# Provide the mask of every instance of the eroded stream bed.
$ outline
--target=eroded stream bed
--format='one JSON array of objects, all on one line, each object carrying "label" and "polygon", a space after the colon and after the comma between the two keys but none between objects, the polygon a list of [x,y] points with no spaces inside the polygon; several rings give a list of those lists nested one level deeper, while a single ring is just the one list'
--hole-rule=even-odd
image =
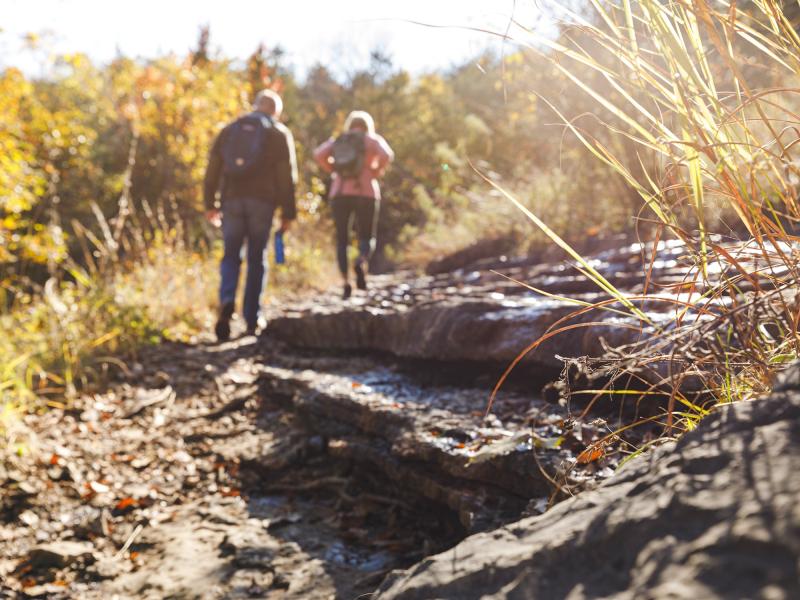
[{"label": "eroded stream bed", "polygon": [[460,387],[441,365],[426,371],[419,363],[353,353],[294,350],[268,337],[243,337],[226,344],[164,345],[149,349],[110,392],[83,396],[70,405],[27,416],[18,433],[19,453],[5,455],[0,470],[0,577],[3,598],[357,598],[374,591],[389,570],[407,567],[426,556],[453,546],[467,535],[545,509],[554,489],[542,472],[553,474],[566,465],[577,488],[610,475],[617,459],[611,452],[605,460],[576,466],[576,455],[604,431],[588,421],[576,427],[563,409],[519,388],[507,392],[489,420],[483,414],[493,374],[472,371]]}]

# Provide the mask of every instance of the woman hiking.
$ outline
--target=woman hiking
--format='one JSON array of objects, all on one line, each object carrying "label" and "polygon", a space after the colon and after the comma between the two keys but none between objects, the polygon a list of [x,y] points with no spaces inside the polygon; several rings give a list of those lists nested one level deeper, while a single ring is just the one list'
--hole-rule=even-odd
[{"label": "woman hiking", "polygon": [[377,220],[381,195],[378,180],[394,157],[394,153],[383,137],[376,133],[373,118],[365,111],[352,111],[346,119],[343,133],[337,138],[331,138],[314,150],[314,158],[323,170],[332,175],[330,196],[336,231],[337,261],[343,280],[343,299],[349,298],[353,290],[349,280],[347,252],[351,219],[355,221],[355,228],[358,241],[359,254],[354,266],[357,289],[366,290],[366,277],[370,257],[374,251]]}]

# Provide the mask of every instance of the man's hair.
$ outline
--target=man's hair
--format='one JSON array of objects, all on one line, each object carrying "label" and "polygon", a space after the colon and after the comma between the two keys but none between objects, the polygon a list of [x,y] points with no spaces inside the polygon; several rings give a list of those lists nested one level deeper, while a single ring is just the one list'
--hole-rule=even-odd
[{"label": "man's hair", "polygon": [[349,131],[355,128],[360,128],[365,129],[368,133],[373,134],[375,133],[375,128],[374,121],[371,115],[365,111],[356,110],[351,112],[346,119],[344,126],[344,131]]},{"label": "man's hair", "polygon": [[278,116],[282,113],[283,103],[281,97],[275,91],[268,89],[264,89],[257,94],[253,103],[253,107],[254,109],[272,116]]}]

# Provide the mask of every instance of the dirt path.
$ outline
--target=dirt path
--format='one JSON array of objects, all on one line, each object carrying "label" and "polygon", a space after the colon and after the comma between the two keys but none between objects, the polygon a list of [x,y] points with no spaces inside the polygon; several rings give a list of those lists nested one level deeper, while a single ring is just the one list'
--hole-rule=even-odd
[{"label": "dirt path", "polygon": [[[419,532],[425,513],[383,494],[369,473],[354,478],[352,466],[337,464],[322,453],[322,440],[299,433],[293,415],[263,397],[256,356],[260,348],[255,338],[242,338],[225,345],[165,346],[153,349],[122,386],[106,394],[82,398],[69,408],[26,417],[31,435],[29,448],[20,456],[6,456],[0,474],[3,484],[0,573],[4,597],[137,598],[352,598],[374,589],[389,568],[406,565],[435,545]],[[426,523],[424,529],[447,537],[446,524]]]},{"label": "dirt path", "polygon": [[[349,599],[370,596],[391,569],[406,568],[426,556],[453,546],[467,535],[543,511],[554,499],[552,478],[560,474],[573,492],[611,475],[621,455],[609,444],[600,459],[579,465],[579,453],[609,430],[600,420],[576,420],[565,407],[545,401],[525,385],[504,392],[489,419],[483,413],[499,364],[446,362],[387,354],[365,337],[367,348],[289,347],[269,334],[263,337],[241,337],[228,343],[164,344],[148,349],[108,393],[80,397],[72,405],[25,416],[29,443],[21,454],[6,454],[0,464],[0,598],[214,598]],[[336,331],[350,331],[352,323],[393,315],[354,304],[340,306],[328,298],[326,311],[342,310]],[[388,277],[368,302],[388,306],[385,298],[409,287]],[[465,299],[465,310],[495,315],[498,306]],[[448,304],[441,326],[458,307]],[[444,337],[440,343],[462,344],[457,337]],[[300,323],[312,328],[311,315]],[[379,335],[380,327],[361,331]]]}]

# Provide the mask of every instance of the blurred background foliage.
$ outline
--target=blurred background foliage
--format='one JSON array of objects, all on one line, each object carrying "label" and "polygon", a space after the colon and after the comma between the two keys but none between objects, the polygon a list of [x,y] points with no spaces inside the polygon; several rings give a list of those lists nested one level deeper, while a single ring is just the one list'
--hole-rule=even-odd
[{"label": "blurred background foliage", "polygon": [[[190,238],[201,232],[201,183],[210,142],[224,124],[247,109],[256,90],[270,86],[285,95],[285,120],[296,135],[302,182],[299,191],[302,219],[326,224],[312,244],[330,245],[324,182],[310,157],[313,147],[338,132],[347,113],[356,107],[373,113],[379,130],[397,152],[396,164],[386,175],[378,268],[415,256],[419,261],[467,244],[484,235],[503,235],[519,226],[519,220],[502,199],[488,193],[476,169],[514,188],[568,238],[573,239],[630,228],[631,196],[621,179],[601,165],[581,160],[586,151],[558,125],[559,119],[532,90],[547,89],[560,100],[560,110],[590,129],[602,130],[596,106],[544,58],[509,50],[504,56],[487,54],[445,71],[412,76],[379,51],[373,52],[367,67],[346,75],[336,75],[324,65],[316,65],[301,79],[285,65],[282,50],[260,46],[244,61],[221,56],[210,49],[210,31],[202,30],[196,47],[183,56],[166,56],[150,60],[119,59],[97,66],[81,54],[55,57],[42,76],[33,79],[11,67],[0,74],[0,261],[4,281],[26,278],[41,282],[76,248],[75,221],[99,233],[92,205],[96,204],[112,225],[121,210],[133,210],[145,200],[152,206],[168,205]],[[461,226],[460,235],[428,248],[429,257],[415,245],[421,235],[463,221],[481,223],[481,230]],[[131,175],[130,206],[120,206],[120,194],[129,159],[135,162]],[[130,157],[133,139],[137,140],[134,157]],[[571,210],[562,210],[568,198]]]},{"label": "blurred background foliage", "polygon": [[[373,51],[364,67],[345,73],[320,63],[301,75],[292,70],[281,48],[261,44],[245,59],[224,56],[214,49],[212,32],[205,28],[187,54],[135,60],[124,56],[100,65],[79,54],[50,57],[35,78],[12,67],[0,72],[0,281],[3,330],[13,332],[0,345],[0,391],[64,388],[98,370],[93,357],[134,351],[136,343],[166,335],[186,336],[209,325],[217,276],[218,236],[202,220],[202,180],[212,139],[227,122],[248,110],[255,92],[267,86],[280,92],[285,100],[284,120],[295,134],[301,178],[298,190],[299,220],[287,243],[288,264],[272,270],[270,295],[326,286],[335,273],[331,221],[325,195],[326,182],[311,158],[313,147],[339,132],[346,115],[353,109],[369,110],[397,157],[385,176],[375,270],[423,266],[428,262],[488,237],[512,240],[511,252],[541,252],[552,246],[547,237],[526,224],[515,207],[483,181],[485,175],[510,191],[578,251],[595,249],[606,238],[632,238],[651,222],[638,220],[643,200],[624,174],[640,180],[663,167],[658,153],[637,142],[636,125],[610,108],[638,98],[636,89],[617,85],[604,74],[618,71],[620,57],[602,48],[603,39],[581,26],[563,26],[548,37],[548,45],[530,47],[515,42],[445,70],[413,75],[381,51]],[[746,235],[724,202],[710,199],[703,216],[707,230]],[[775,70],[747,58],[741,62],[752,81],[780,86]],[[596,160],[573,132],[577,131],[626,166],[622,170]],[[678,224],[695,227],[691,202],[678,195],[671,209]],[[707,60],[722,83],[729,65],[712,53]],[[602,18],[572,2],[580,19],[602,28]],[[591,66],[558,48],[578,48],[598,62]]]}]

